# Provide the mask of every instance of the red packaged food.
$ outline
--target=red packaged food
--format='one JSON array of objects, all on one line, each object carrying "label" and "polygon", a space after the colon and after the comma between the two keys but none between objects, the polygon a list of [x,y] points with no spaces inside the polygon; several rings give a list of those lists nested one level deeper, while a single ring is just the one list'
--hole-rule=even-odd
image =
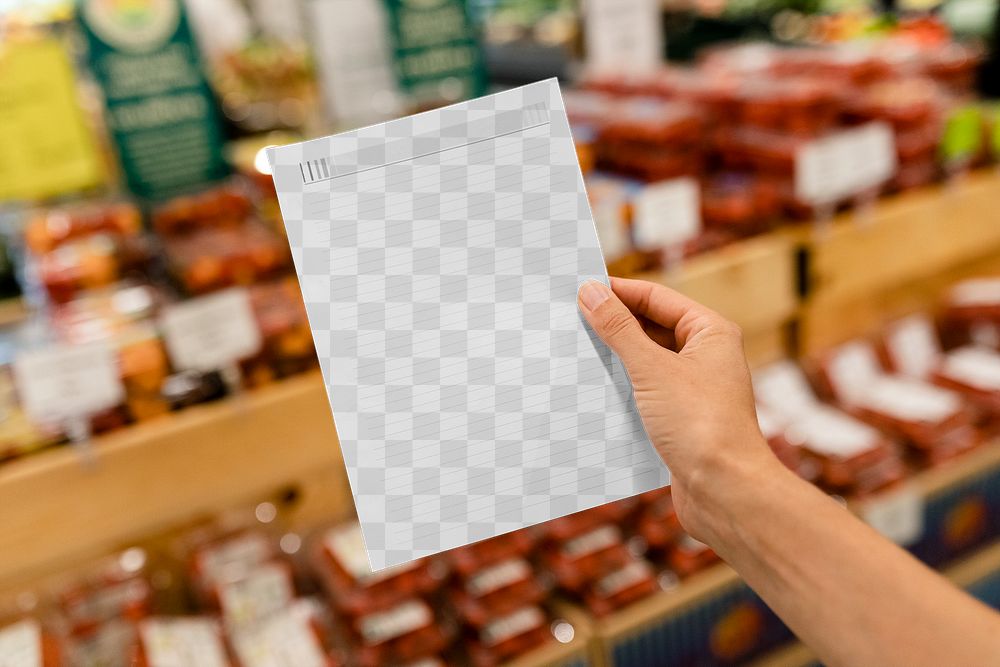
[{"label": "red packaged food", "polygon": [[931,81],[919,78],[903,78],[880,82],[855,92],[846,103],[846,110],[849,117],[859,121],[880,120],[890,123],[898,130],[924,126],[941,115],[943,100],[939,88]]},{"label": "red packaged food", "polygon": [[355,656],[359,664],[375,666],[404,663],[426,656],[438,654],[448,646],[454,633],[454,628],[448,623],[436,620],[431,608],[422,600],[410,599],[385,610],[362,616],[354,620],[351,626],[358,645],[355,651]]},{"label": "red packaged food", "polygon": [[64,665],[107,665],[117,667],[123,667],[135,653],[138,640],[137,624],[131,620],[116,619],[102,623],[87,630],[73,635],[65,640],[63,647],[66,659]]},{"label": "red packaged food", "polygon": [[425,594],[440,587],[447,570],[438,562],[433,562],[427,559],[417,560],[375,572],[371,571],[364,545],[360,525],[354,522],[327,530],[320,542],[316,558],[317,572],[335,606],[344,613],[357,616],[388,608],[408,598]]},{"label": "red packaged food", "polygon": [[26,244],[31,251],[39,255],[47,253],[69,241],[93,235],[132,236],[137,235],[141,229],[141,215],[137,207],[127,202],[94,202],[49,209],[38,213],[32,216],[25,226],[24,235]]},{"label": "red packaged food", "polygon": [[582,125],[594,128],[598,127],[603,121],[613,115],[613,111],[615,104],[615,99],[608,95],[591,91],[569,90],[563,92],[564,103],[568,118],[573,126]]},{"label": "red packaged food", "polygon": [[706,226],[736,231],[742,234],[758,233],[769,228],[781,212],[781,193],[776,183],[768,179],[744,173],[723,173],[708,180],[702,192],[701,201],[703,219]]},{"label": "red packaged food", "polygon": [[768,129],[738,127],[716,133],[717,148],[727,166],[738,169],[750,167],[768,174],[790,176],[794,174],[797,153],[809,142],[808,138]]},{"label": "red packaged food", "polygon": [[756,408],[759,427],[763,436],[774,454],[786,467],[800,475],[803,468],[803,458],[798,446],[789,442],[785,436],[787,422],[776,413],[758,404]]},{"label": "red packaged food", "polygon": [[832,395],[851,412],[911,445],[929,463],[933,464],[953,457],[979,444],[981,436],[973,426],[974,416],[955,393],[921,381],[885,373],[871,344],[860,340],[841,346],[830,352],[821,365],[824,379]]},{"label": "red packaged food", "polygon": [[167,240],[165,248],[169,261],[178,279],[189,293],[199,294],[229,286],[250,284],[275,275],[287,269],[291,262],[287,242],[261,225],[248,223],[236,229],[230,228],[205,229]]},{"label": "red packaged food", "polygon": [[297,667],[336,667],[341,663],[331,655],[323,638],[324,634],[313,610],[301,600],[289,607],[270,616],[257,625],[232,633],[231,642],[239,667],[272,667],[276,665],[287,665]]},{"label": "red packaged food", "polygon": [[740,106],[740,121],[747,126],[787,132],[794,135],[815,136],[832,128],[839,118],[842,107],[843,86],[836,86],[835,82],[785,78],[780,79],[756,78],[745,82],[737,92],[737,101]]},{"label": "red packaged food", "polygon": [[704,569],[719,560],[717,554],[705,544],[685,534],[668,552],[668,562],[673,570],[682,578]]},{"label": "red packaged food", "polygon": [[451,593],[451,601],[463,621],[475,627],[482,627],[498,615],[502,615],[529,604],[536,604],[543,600],[548,592],[548,586],[535,577],[530,564],[522,558],[515,557],[484,568],[467,577]]},{"label": "red packaged food", "polygon": [[146,555],[141,549],[128,549],[120,554],[103,560],[77,580],[58,591],[57,597],[63,618],[70,632],[86,634],[109,621],[118,619],[133,622],[146,617],[151,611],[153,600],[152,588],[144,574]]},{"label": "red packaged food", "polygon": [[112,283],[134,271],[141,271],[152,259],[152,248],[142,236],[115,238],[104,235],[94,235],[67,242],[38,258],[39,278],[49,297],[56,303],[62,303],[71,299],[82,290],[103,287]]},{"label": "red packaged food", "polygon": [[888,365],[896,372],[909,377],[931,380],[944,387],[958,391],[978,407],[992,420],[1000,419],[1000,355],[994,350],[971,346],[963,347],[946,353],[942,349],[932,322],[928,316],[916,314],[897,321],[888,326],[883,337],[883,347]]},{"label": "red packaged food", "polygon": [[451,550],[446,555],[453,570],[462,577],[472,577],[482,569],[504,561],[516,560],[530,554],[536,543],[536,537],[531,529],[522,529]]},{"label": "red packaged food", "polygon": [[134,662],[135,667],[171,667],[182,664],[186,667],[228,667],[232,664],[227,655],[221,629],[217,621],[207,617],[151,617],[140,622],[138,630],[138,653]]},{"label": "red packaged food", "polygon": [[546,538],[557,541],[566,541],[599,527],[603,524],[620,522],[638,507],[639,501],[635,498],[629,498],[623,500],[598,506],[593,508],[551,520],[541,524],[540,528]]},{"label": "red packaged food", "polygon": [[197,194],[178,197],[158,207],[152,214],[152,225],[156,232],[166,236],[193,231],[207,227],[237,226],[243,223],[251,213],[252,205],[249,198],[237,184],[227,184]]},{"label": "red packaged food", "polygon": [[259,531],[246,531],[215,538],[205,542],[193,550],[191,556],[191,579],[204,596],[210,594],[220,582],[238,579],[273,559],[277,553],[271,540]]},{"label": "red packaged food", "polygon": [[603,617],[632,603],[656,592],[659,588],[653,568],[644,560],[635,557],[633,561],[595,581],[583,594],[583,600],[589,611],[598,617]]},{"label": "red packaged food", "polygon": [[298,283],[293,277],[278,281],[254,285],[248,289],[251,305],[263,339],[263,361],[279,377],[299,372],[314,365],[316,358],[311,331]]},{"label": "red packaged food", "polygon": [[4,660],[4,664],[13,667],[59,667],[64,664],[61,650],[56,639],[44,631],[38,622],[30,619],[26,619],[0,628],[0,655]]},{"label": "red packaged food", "polygon": [[669,488],[644,493],[645,506],[639,511],[635,525],[636,534],[642,538],[649,549],[658,550],[665,549],[683,534],[683,530],[677,518]]},{"label": "red packaged food", "polygon": [[538,647],[551,639],[551,633],[548,627],[548,617],[541,608],[534,606],[526,606],[494,621],[480,630],[474,640],[467,644],[472,664],[478,667],[490,667],[501,664],[514,657]]},{"label": "red packaged food", "polygon": [[864,493],[875,490],[900,479],[905,472],[895,444],[876,429],[818,401],[801,370],[792,361],[782,361],[756,371],[753,378],[755,395],[759,404],[776,415],[785,424],[782,437],[789,445],[799,447],[802,453],[801,469],[807,470],[806,478],[814,478],[831,491]]},{"label": "red packaged food", "polygon": [[1000,324],[1000,278],[984,277],[967,280],[954,285],[948,292],[945,298],[944,303],[947,318],[953,322],[966,324],[987,323]]},{"label": "red packaged food", "polygon": [[294,598],[295,592],[292,572],[288,563],[274,561],[257,566],[253,569],[237,577],[217,581],[215,589],[215,596],[227,627],[244,627],[258,622],[290,606]]},{"label": "red packaged food", "polygon": [[624,100],[614,106],[612,115],[604,120],[598,127],[598,142],[616,141],[639,142],[646,144],[670,144],[669,149],[675,149],[678,144],[697,145],[701,140],[702,122],[697,109],[693,106],[682,102],[673,102],[647,97]]},{"label": "red packaged food", "polygon": [[546,549],[541,552],[542,561],[555,577],[560,587],[573,591],[577,591],[594,579],[627,563],[632,556],[623,540],[622,532],[617,525],[608,523],[569,539],[551,549]]}]

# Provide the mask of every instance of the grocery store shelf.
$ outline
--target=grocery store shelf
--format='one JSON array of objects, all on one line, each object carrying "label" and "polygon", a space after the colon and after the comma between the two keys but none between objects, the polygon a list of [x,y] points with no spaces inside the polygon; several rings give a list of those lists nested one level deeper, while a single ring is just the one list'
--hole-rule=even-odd
[{"label": "grocery store shelf", "polygon": [[317,474],[342,487],[328,497],[349,499],[343,480],[339,447],[320,373],[312,372],[217,403],[193,407],[176,414],[96,438],[93,444],[94,460],[85,463],[71,447],[57,448],[0,466],[0,501],[4,524],[0,536],[0,589],[8,588],[117,547],[126,542],[209,513],[225,510]]},{"label": "grocery store shelf", "polygon": [[826,230],[801,227],[796,230],[807,256],[805,283],[808,291],[800,313],[799,349],[808,355],[853,337],[874,332],[889,318],[928,307],[936,302],[943,290],[951,283],[966,276],[1000,269],[1000,226],[995,208],[1000,197],[1000,172],[990,171],[971,174],[956,182],[930,187],[878,202],[868,214],[847,213]]}]

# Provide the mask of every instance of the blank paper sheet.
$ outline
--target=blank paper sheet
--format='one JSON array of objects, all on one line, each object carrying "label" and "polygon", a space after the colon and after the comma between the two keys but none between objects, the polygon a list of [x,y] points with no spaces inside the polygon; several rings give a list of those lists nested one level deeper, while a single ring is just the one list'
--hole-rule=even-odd
[{"label": "blank paper sheet", "polygon": [[670,476],[644,432],[623,367],[586,325],[577,308],[577,287],[586,279],[608,280],[557,81],[549,80],[430,112],[269,151],[276,186],[371,565],[378,570],[666,485]]}]

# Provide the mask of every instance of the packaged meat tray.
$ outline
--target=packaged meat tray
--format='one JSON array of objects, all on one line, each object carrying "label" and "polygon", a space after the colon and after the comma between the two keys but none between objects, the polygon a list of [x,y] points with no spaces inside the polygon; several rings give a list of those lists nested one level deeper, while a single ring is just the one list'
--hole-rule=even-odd
[{"label": "packaged meat tray", "polygon": [[427,559],[418,560],[372,573],[367,556],[359,524],[352,522],[328,530],[319,542],[315,558],[316,570],[335,607],[342,612],[354,616],[364,615],[388,608],[406,599],[427,594],[440,586],[448,572],[441,562]]},{"label": "packaged meat tray", "polygon": [[683,529],[675,513],[670,488],[644,493],[644,505],[638,512],[634,524],[635,533],[644,541],[646,548],[654,550],[662,550],[667,548],[683,535]]},{"label": "packaged meat tray", "polygon": [[153,228],[159,235],[170,236],[190,232],[209,227],[232,227],[241,225],[252,212],[252,203],[244,190],[237,183],[230,183],[195,194],[177,197],[157,207],[153,212],[151,218]]},{"label": "packaged meat tray", "polygon": [[679,576],[683,578],[702,570],[719,560],[717,554],[705,544],[685,534],[668,552],[667,560],[672,570]]},{"label": "packaged meat tray", "polygon": [[451,602],[463,622],[477,628],[483,627],[492,619],[524,606],[541,602],[547,595],[550,586],[542,578],[536,576],[530,563],[522,558],[514,557],[483,568],[465,578],[450,593]]},{"label": "packaged meat tray", "polygon": [[471,664],[477,667],[494,667],[531,650],[551,640],[548,615],[538,606],[526,606],[493,621],[481,629],[467,645]]},{"label": "packaged meat tray", "polygon": [[454,572],[461,577],[470,577],[485,568],[503,561],[509,561],[528,556],[535,547],[537,539],[535,533],[530,529],[522,529],[448,551],[445,556]]},{"label": "packaged meat tray", "polygon": [[168,239],[165,244],[166,256],[175,276],[189,294],[200,294],[230,286],[251,284],[281,273],[288,269],[291,261],[287,242],[262,225],[249,223],[237,228],[207,228],[178,237]]},{"label": "packaged meat tray", "polygon": [[190,579],[206,603],[220,583],[238,579],[276,558],[277,554],[273,542],[261,531],[248,530],[213,536],[206,538],[202,535],[196,535],[193,539],[201,543],[190,550]]},{"label": "packaged meat tray", "polygon": [[809,474],[828,490],[840,492],[867,493],[899,480],[905,472],[896,444],[875,428],[818,400],[801,369],[791,361],[782,361],[756,371],[753,376],[754,390],[758,403],[785,423],[783,437],[789,444],[800,448],[804,465],[813,464],[817,469]]},{"label": "packaged meat tray", "polygon": [[436,619],[431,607],[424,601],[417,599],[409,599],[387,609],[358,617],[350,625],[355,642],[354,655],[358,663],[364,667],[404,663],[428,656],[438,655],[451,644],[455,631],[454,626],[442,619]]},{"label": "packaged meat tray", "polygon": [[292,570],[286,562],[272,561],[257,566],[249,571],[233,578],[224,578],[216,583],[214,594],[226,626],[235,628],[253,625],[274,614],[289,607],[294,599],[295,591]]},{"label": "packaged meat tray", "polygon": [[608,615],[654,593],[659,590],[655,572],[650,564],[641,558],[633,557],[632,561],[620,568],[603,576],[588,587],[584,592],[582,598],[587,609],[595,616],[600,618]]},{"label": "packaged meat tray", "polygon": [[550,549],[541,550],[541,561],[554,576],[560,587],[573,591],[579,591],[588,583],[601,576],[625,565],[632,556],[623,540],[623,535],[617,524],[607,523],[562,542]]},{"label": "packaged meat tray", "polygon": [[133,663],[136,667],[173,667],[177,665],[188,667],[232,667],[225,645],[221,628],[217,621],[209,617],[151,617],[140,622],[138,629],[138,644],[136,657]]},{"label": "packaged meat tray", "polygon": [[25,226],[24,235],[26,245],[34,254],[43,255],[70,241],[94,235],[105,235],[119,237],[139,235],[141,228],[141,214],[135,205],[122,201],[96,202],[48,208],[31,215]]},{"label": "packaged meat tray", "polygon": [[271,615],[258,624],[232,633],[231,644],[239,667],[273,667],[286,665],[290,667],[340,667],[344,661],[335,657],[327,648],[326,632],[319,621],[315,612],[306,600],[299,600],[287,608]]},{"label": "packaged meat tray", "polygon": [[927,380],[961,393],[974,405],[980,408],[989,421],[1000,420],[1000,354],[987,348],[972,346],[967,346],[946,352],[942,348],[933,324],[927,315],[915,314],[894,322],[887,327],[883,337],[883,349],[888,366],[900,375]]},{"label": "packaged meat tray", "polygon": [[962,402],[958,394],[922,381],[885,373],[871,344],[864,341],[856,341],[841,346],[830,352],[821,365],[822,376],[832,395],[852,413],[901,439],[915,450],[925,462],[933,464],[952,458],[980,444],[981,435],[974,427],[974,414]]}]

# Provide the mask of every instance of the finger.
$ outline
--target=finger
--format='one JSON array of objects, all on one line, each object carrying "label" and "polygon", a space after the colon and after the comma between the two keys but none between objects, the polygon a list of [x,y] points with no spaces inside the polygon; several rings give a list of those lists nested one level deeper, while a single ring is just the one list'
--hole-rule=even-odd
[{"label": "finger", "polygon": [[612,278],[612,287],[615,293],[632,312],[641,315],[665,328],[674,330],[677,348],[681,348],[693,337],[703,330],[725,324],[725,319],[710,309],[665,286],[647,281],[618,278]]},{"label": "finger", "polygon": [[584,316],[597,335],[617,354],[630,372],[648,363],[651,355],[657,354],[660,349],[644,332],[638,320],[609,287],[597,281],[591,280],[582,285],[578,294],[578,304]]}]

